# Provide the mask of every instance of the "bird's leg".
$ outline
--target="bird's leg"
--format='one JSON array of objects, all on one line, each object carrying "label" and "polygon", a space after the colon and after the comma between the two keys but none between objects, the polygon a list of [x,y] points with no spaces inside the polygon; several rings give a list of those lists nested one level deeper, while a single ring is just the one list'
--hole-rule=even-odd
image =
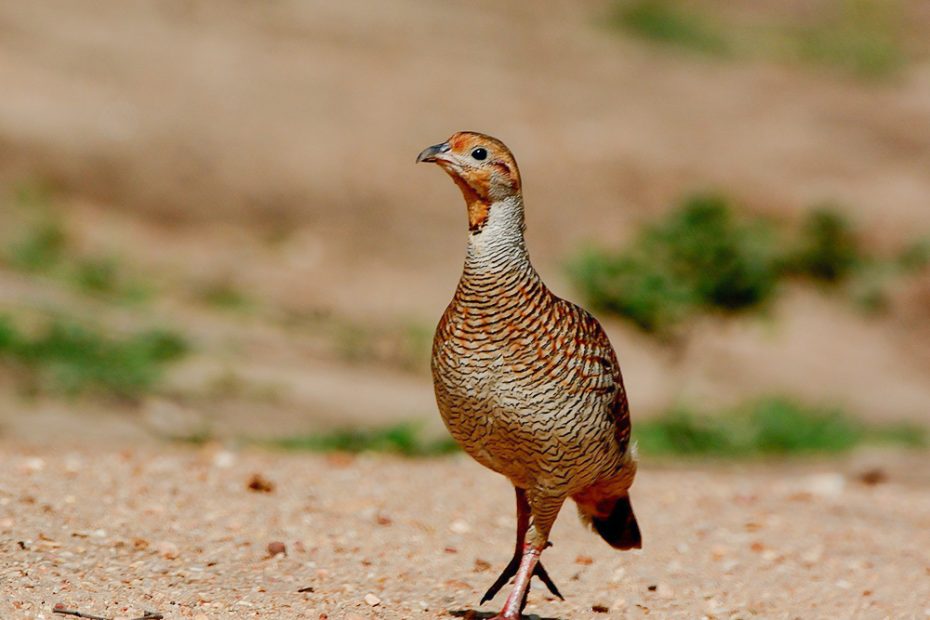
[{"label": "bird's leg", "polygon": [[525,608],[530,581],[537,569],[542,551],[548,546],[548,535],[565,498],[545,496],[534,496],[531,502],[527,502],[532,514],[532,523],[524,532],[525,541],[522,546],[522,554],[515,576],[513,588],[506,600],[502,611],[491,620],[519,620],[521,611]]},{"label": "bird's leg", "polygon": [[[516,574],[523,555],[525,540],[530,518],[530,509],[525,490],[515,487],[516,497],[517,521],[516,541],[514,554],[511,560],[496,580],[481,599],[480,604],[490,601],[508,581],[512,577]],[[537,561],[533,574],[540,578],[552,594],[564,600],[556,585],[552,581],[541,562]],[[521,609],[525,606],[525,598]]]},{"label": "bird's leg", "polygon": [[521,612],[525,605],[530,581],[533,571],[538,564],[542,549],[536,548],[529,545],[525,545],[519,567],[516,572],[513,588],[507,598],[503,608],[498,616],[491,620],[519,620]]}]

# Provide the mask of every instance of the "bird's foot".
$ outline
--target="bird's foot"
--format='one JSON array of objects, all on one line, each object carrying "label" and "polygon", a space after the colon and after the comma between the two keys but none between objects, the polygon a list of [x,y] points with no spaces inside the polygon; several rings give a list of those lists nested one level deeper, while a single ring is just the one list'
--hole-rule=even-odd
[{"label": "bird's foot", "polygon": [[[480,604],[490,601],[509,580],[516,574],[520,564],[521,558],[521,554],[516,554],[505,568],[497,579],[487,591],[481,599]],[[565,600],[549,576],[546,570],[540,562],[537,562],[532,573],[541,580],[552,594],[562,600]],[[495,617],[505,620],[511,620],[502,616]]]}]

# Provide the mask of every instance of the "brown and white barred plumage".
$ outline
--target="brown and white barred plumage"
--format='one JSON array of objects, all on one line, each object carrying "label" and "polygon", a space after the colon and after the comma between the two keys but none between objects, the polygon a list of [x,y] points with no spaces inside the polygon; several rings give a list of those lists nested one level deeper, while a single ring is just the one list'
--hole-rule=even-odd
[{"label": "brown and white barred plumage", "polygon": [[[468,454],[489,468],[508,477],[517,489],[518,517],[523,495],[531,516],[524,547],[537,555],[527,563],[536,564],[563,502],[571,496],[578,504],[580,515],[616,548],[640,547],[639,532],[627,495],[637,467],[629,444],[630,424],[626,395],[615,353],[600,324],[587,311],[550,293],[531,263],[524,242],[524,215],[519,172],[510,151],[497,140],[481,134],[460,131],[443,144],[424,150],[417,161],[434,161],[450,174],[464,194],[469,213],[469,233],[464,270],[453,299],[439,322],[433,345],[432,368],[437,402],[446,427]],[[525,585],[518,574],[517,584],[500,618],[516,618],[525,603]],[[541,565],[528,567],[557,593]],[[518,555],[522,545],[518,526]]]}]

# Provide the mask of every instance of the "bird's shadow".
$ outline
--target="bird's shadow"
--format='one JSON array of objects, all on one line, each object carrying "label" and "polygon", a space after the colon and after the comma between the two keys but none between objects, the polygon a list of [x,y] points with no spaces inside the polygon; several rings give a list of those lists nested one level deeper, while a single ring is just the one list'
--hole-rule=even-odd
[{"label": "bird's shadow", "polygon": [[[454,617],[464,618],[467,620],[486,620],[495,616],[497,612],[485,612],[472,609],[462,609],[460,610],[447,610],[450,615]],[[521,615],[521,620],[564,620],[560,618],[548,617],[543,617],[533,614],[528,615]]]}]

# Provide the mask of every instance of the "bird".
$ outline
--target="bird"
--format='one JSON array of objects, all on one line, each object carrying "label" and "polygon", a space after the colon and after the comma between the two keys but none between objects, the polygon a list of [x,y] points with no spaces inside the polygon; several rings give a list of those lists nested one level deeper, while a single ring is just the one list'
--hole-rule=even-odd
[{"label": "bird", "polygon": [[432,346],[431,367],[437,405],[446,428],[467,454],[483,465],[509,479],[515,489],[517,526],[515,550],[511,561],[481,599],[482,606],[513,578],[513,586],[496,620],[517,620],[525,607],[531,578],[537,576],[553,595],[565,600],[539,559],[550,543],[550,531],[566,499],[575,501],[580,518],[615,549],[642,548],[641,533],[628,495],[637,469],[635,444],[630,445],[631,425],[627,396],[616,354],[602,326],[588,311],[551,293],[531,263],[525,241],[525,223],[521,176],[513,154],[502,141],[479,132],[461,131],[419,153],[417,163],[435,163],[452,178],[465,199],[468,225],[465,265],[453,297],[438,323]]}]

